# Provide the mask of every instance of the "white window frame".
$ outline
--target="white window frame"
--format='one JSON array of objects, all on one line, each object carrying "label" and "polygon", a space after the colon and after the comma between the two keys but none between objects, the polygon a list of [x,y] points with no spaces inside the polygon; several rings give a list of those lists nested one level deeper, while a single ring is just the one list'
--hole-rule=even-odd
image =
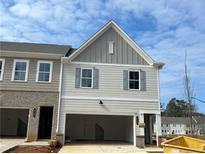
[{"label": "white window frame", "polygon": [[0,81],[3,80],[4,69],[5,63],[5,59],[1,58],[0,60],[2,63],[2,65],[0,77]]},{"label": "white window frame", "polygon": [[[80,81],[80,87],[82,88],[86,88],[90,89],[93,88],[93,68],[81,68],[81,72]],[[82,84],[82,73],[84,69],[87,69],[92,70],[92,78],[91,87],[83,87]]]},{"label": "white window frame", "polygon": [[[43,83],[51,83],[52,82],[52,78],[53,66],[53,61],[39,60],[37,62],[37,67],[36,78],[36,82]],[[39,81],[39,68],[41,63],[45,63],[50,64],[49,81]]]},{"label": "white window frame", "polygon": [[[27,82],[28,81],[28,77],[29,65],[29,60],[21,59],[15,59],[14,58],[13,63],[12,77],[11,81],[20,82]],[[26,62],[26,67],[25,80],[16,80],[14,79],[15,75],[15,70],[17,61],[18,62]]]},{"label": "white window frame", "polygon": [[[141,82],[140,79],[141,81],[140,76],[140,70],[128,70],[128,90],[137,90],[137,91],[141,90]],[[139,88],[137,89],[130,89],[130,72],[138,72],[139,74]],[[136,79],[135,81],[137,81]]]}]

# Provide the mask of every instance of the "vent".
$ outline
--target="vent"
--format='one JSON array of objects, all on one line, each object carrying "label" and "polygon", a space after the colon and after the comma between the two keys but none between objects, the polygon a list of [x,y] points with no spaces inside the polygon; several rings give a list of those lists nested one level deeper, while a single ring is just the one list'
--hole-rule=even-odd
[{"label": "vent", "polygon": [[109,47],[109,54],[113,54],[114,52],[114,41],[109,41],[109,45],[108,43]]}]

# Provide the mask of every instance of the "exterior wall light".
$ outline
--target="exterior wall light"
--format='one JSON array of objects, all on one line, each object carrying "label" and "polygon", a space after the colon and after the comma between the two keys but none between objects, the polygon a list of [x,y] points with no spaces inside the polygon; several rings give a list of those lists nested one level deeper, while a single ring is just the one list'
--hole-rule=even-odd
[{"label": "exterior wall light", "polygon": [[101,106],[103,103],[101,99],[99,103]]}]

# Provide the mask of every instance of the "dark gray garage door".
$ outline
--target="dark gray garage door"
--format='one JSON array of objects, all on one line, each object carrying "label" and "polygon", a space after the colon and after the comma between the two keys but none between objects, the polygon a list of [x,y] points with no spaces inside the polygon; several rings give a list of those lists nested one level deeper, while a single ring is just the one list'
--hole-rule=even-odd
[{"label": "dark gray garage door", "polygon": [[83,115],[67,114],[66,117],[66,122],[65,133],[66,139],[69,138],[72,140],[94,140],[113,141],[124,141],[132,143],[133,141],[133,117],[131,116],[122,116],[102,115]]},{"label": "dark gray garage door", "polygon": [[27,109],[16,109],[4,108],[0,108],[0,136],[5,136],[26,137],[27,131],[28,122],[28,118],[29,110]]}]

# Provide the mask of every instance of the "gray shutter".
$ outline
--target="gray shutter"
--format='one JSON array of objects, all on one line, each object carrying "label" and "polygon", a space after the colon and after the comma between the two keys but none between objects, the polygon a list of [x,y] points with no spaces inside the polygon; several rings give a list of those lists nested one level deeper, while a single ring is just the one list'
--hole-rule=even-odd
[{"label": "gray shutter", "polygon": [[75,75],[75,88],[80,88],[80,84],[81,72],[81,68],[76,68]]},{"label": "gray shutter", "polygon": [[128,70],[124,70],[123,73],[123,88],[124,90],[128,90]]},{"label": "gray shutter", "polygon": [[95,69],[94,67],[93,72],[93,87],[94,89],[98,89],[99,87],[99,69]]},{"label": "gray shutter", "polygon": [[144,71],[140,71],[140,80],[141,84],[140,87],[141,85],[141,90],[144,91],[146,91],[146,72]]}]

